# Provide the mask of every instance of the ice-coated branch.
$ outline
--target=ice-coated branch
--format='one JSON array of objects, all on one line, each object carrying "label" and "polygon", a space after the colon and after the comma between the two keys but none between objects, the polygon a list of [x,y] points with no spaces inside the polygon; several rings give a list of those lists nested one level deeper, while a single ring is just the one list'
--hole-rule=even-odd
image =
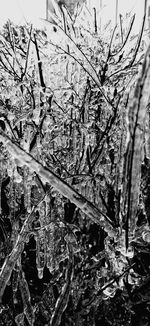
[{"label": "ice-coated branch", "polygon": [[34,157],[21,148],[15,141],[11,139],[1,130],[0,133],[0,140],[6,147],[11,156],[17,161],[19,165],[28,165],[29,169],[36,172],[44,183],[49,183],[53,187],[60,193],[67,198],[73,203],[95,223],[99,224],[111,236],[117,235],[117,230],[113,226],[113,222],[101,211],[83,196],[80,194],[63,180],[59,177],[51,170],[37,161]]},{"label": "ice-coated branch", "polygon": [[128,239],[130,234],[131,236],[134,232],[136,224],[137,210],[139,199],[140,190],[141,172],[141,165],[144,158],[144,132],[147,109],[147,106],[150,94],[150,45],[147,51],[141,72],[141,74],[138,80],[133,95],[132,93],[129,101],[128,114],[128,128],[129,138],[124,159],[125,160],[124,177],[122,196],[123,198],[124,209],[126,213],[126,247],[128,247]]}]

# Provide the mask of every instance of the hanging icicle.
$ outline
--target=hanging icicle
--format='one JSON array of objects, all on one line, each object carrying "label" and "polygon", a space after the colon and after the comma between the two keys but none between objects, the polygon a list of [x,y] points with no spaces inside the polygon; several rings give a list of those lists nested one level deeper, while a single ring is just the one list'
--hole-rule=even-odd
[{"label": "hanging icicle", "polygon": [[45,232],[41,231],[39,231],[38,234],[39,235],[35,237],[36,243],[36,265],[38,273],[39,280],[43,278],[43,273],[46,262],[46,245]]},{"label": "hanging icicle", "polygon": [[77,133],[76,126],[77,125],[73,124],[72,131],[72,142],[73,152],[73,156],[74,164],[76,164],[77,156]]},{"label": "hanging icicle", "polygon": [[31,211],[31,194],[32,178],[32,172],[30,172],[28,167],[26,166],[24,166],[23,169],[23,179],[24,195],[24,205],[27,210],[28,213],[32,212]]},{"label": "hanging icicle", "polygon": [[15,219],[15,214],[16,198],[16,194],[14,180],[14,172],[15,168],[16,167],[12,166],[11,176],[9,186],[10,184],[9,195],[9,202],[10,212],[11,220],[14,221]]},{"label": "hanging icicle", "polygon": [[36,265],[38,272],[38,276],[41,280],[43,277],[43,273],[46,262],[46,248],[47,244],[46,229],[46,202],[44,201],[42,201],[39,208],[39,216],[40,230],[38,230],[36,237],[35,235],[36,245]]},{"label": "hanging icicle", "polygon": [[33,129],[32,131],[33,127],[32,128],[31,123],[30,125],[25,123],[23,127],[23,138],[22,136],[21,142],[20,144],[23,149],[27,152],[29,152],[30,148],[31,138],[32,133]]},{"label": "hanging icicle", "polygon": [[45,215],[46,225],[48,225],[50,223],[51,219],[51,210],[50,203],[51,197],[50,199],[50,194],[47,194],[45,197]]},{"label": "hanging icicle", "polygon": [[43,202],[40,204],[39,213],[40,226],[43,227],[46,225],[46,203],[44,199]]},{"label": "hanging icicle", "polygon": [[56,257],[54,256],[55,250],[55,222],[51,222],[49,226],[46,230],[46,261],[46,265],[50,272],[51,274],[54,271],[55,267],[55,261]]},{"label": "hanging icicle", "polygon": [[12,279],[12,286],[13,296],[13,300],[14,304],[17,304],[18,300],[17,299],[17,291],[19,283],[20,274],[21,264],[21,254],[20,257],[19,257],[13,270]]}]

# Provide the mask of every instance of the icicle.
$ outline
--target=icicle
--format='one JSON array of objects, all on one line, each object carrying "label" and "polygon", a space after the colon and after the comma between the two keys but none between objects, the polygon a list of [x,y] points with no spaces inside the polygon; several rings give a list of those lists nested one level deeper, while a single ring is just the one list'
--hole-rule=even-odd
[{"label": "icicle", "polygon": [[78,134],[76,129],[76,125],[74,123],[73,127],[72,136],[72,142],[73,150],[74,162],[76,165],[77,155],[77,142],[78,142],[77,138],[77,134]]},{"label": "icicle", "polygon": [[17,168],[15,168],[14,173],[14,182],[18,184],[22,182],[22,176],[18,173]]},{"label": "icicle", "polygon": [[51,215],[50,198],[50,195],[47,195],[45,198],[45,215],[46,225],[48,225],[50,223]]},{"label": "icicle", "polygon": [[51,274],[55,268],[55,259],[54,255],[55,251],[55,223],[53,222],[51,222],[48,229],[46,231],[46,265],[50,272]]},{"label": "icicle", "polygon": [[61,148],[62,140],[60,136],[57,136],[56,141],[58,149],[60,146]]},{"label": "icicle", "polygon": [[46,245],[45,232],[43,231],[39,231],[38,234],[38,238],[37,236],[35,237],[36,243],[36,265],[38,273],[39,280],[40,279],[44,278],[43,277],[43,272],[46,262]]},{"label": "icicle", "polygon": [[45,226],[46,222],[46,202],[44,201],[40,204],[39,213],[39,218],[41,227]]},{"label": "icicle", "polygon": [[10,158],[7,163],[7,173],[9,177],[12,177],[13,175],[14,165],[15,167],[13,160],[12,162]]},{"label": "icicle", "polygon": [[37,147],[38,149],[40,155],[41,148],[42,146],[41,139],[40,135],[37,135],[36,144]]},{"label": "icicle", "polygon": [[10,194],[9,201],[10,213],[12,221],[15,219],[15,214],[16,198],[15,186],[14,181],[14,167],[12,167],[12,175],[10,181],[10,188],[9,192]]},{"label": "icicle", "polygon": [[62,135],[61,144],[62,147],[65,148],[67,147],[67,139],[66,135]]},{"label": "icicle", "polygon": [[100,185],[98,181],[96,181],[96,195],[95,202],[97,206],[97,208],[100,203],[100,197],[99,193],[100,189]]},{"label": "icicle", "polygon": [[14,244],[15,243],[19,233],[20,229],[19,224],[19,220],[14,219],[12,225],[11,240],[12,244]]},{"label": "icicle", "polygon": [[86,182],[82,183],[81,182],[80,188],[80,192],[85,198],[86,194]]},{"label": "icicle", "polygon": [[126,247],[125,234],[125,230],[123,230],[121,235],[118,238],[117,244],[116,246],[116,250],[118,250],[124,257],[133,258],[134,254],[134,249],[132,245],[130,244],[131,240],[132,242],[133,236],[130,232],[129,243],[128,250]]},{"label": "icicle", "polygon": [[94,132],[91,132],[90,137],[90,145],[93,149],[95,147],[96,143],[96,137]]},{"label": "icicle", "polygon": [[[84,149],[81,150],[84,151],[80,166],[80,172],[83,173],[83,171],[87,169],[87,149],[89,145],[89,143],[85,143]],[[87,142],[87,139],[86,140]]]},{"label": "icicle", "polygon": [[20,275],[19,286],[23,303],[23,310],[24,314],[26,317],[30,326],[33,326],[35,318],[33,308],[31,304],[30,292],[29,291],[28,284],[25,278],[25,275],[23,271],[21,271]]},{"label": "icicle", "polygon": [[32,126],[30,125],[26,125],[25,123],[23,130],[23,137],[21,141],[21,147],[27,152],[29,152],[30,144],[31,140]]},{"label": "icicle", "polygon": [[51,135],[51,133],[48,128],[47,128],[44,138],[44,142],[46,145],[50,145]]},{"label": "icicle", "polygon": [[25,166],[23,168],[23,179],[24,193],[24,205],[27,209],[28,204],[27,191],[27,182],[28,172],[28,168],[29,167]]},{"label": "icicle", "polygon": [[148,229],[146,232],[145,230],[142,234],[142,237],[145,242],[150,243],[150,232]]},{"label": "icicle", "polygon": [[[36,123],[34,124],[39,125],[40,119],[40,114],[41,110],[40,103],[40,96],[39,87],[38,85],[34,87],[34,93],[35,105],[35,109],[33,111],[33,115],[32,120]],[[38,72],[36,68],[37,67],[35,67],[33,79],[36,78],[37,81],[38,78]]]},{"label": "icicle", "polygon": [[12,283],[13,299],[15,305],[17,303],[17,299],[16,297],[18,286],[20,274],[21,259],[21,255],[17,262],[15,266],[13,271],[12,282]]},{"label": "icicle", "polygon": [[31,211],[31,193],[32,179],[32,175],[30,171],[29,173],[29,168],[26,166],[24,166],[23,171],[23,175],[24,191],[24,202],[25,208],[26,208],[28,213],[32,212]]},{"label": "icicle", "polygon": [[46,227],[46,221],[47,223],[46,216],[46,204],[45,200],[41,202],[39,210],[39,220],[41,229],[38,233],[38,236],[35,237],[36,243],[36,265],[38,272],[38,276],[41,280],[43,277],[43,272],[46,262],[46,231],[44,227]]}]

